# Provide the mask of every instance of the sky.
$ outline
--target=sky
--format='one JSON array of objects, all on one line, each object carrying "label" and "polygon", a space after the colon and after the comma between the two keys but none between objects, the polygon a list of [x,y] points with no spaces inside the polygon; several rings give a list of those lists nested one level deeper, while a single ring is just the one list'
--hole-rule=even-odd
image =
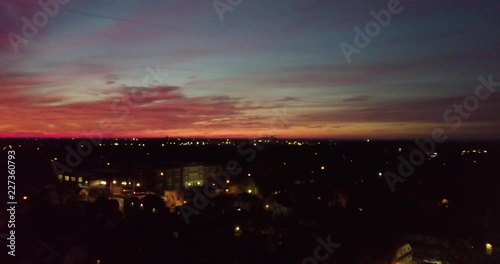
[{"label": "sky", "polygon": [[[0,0],[0,137],[82,137],[88,135],[111,137],[247,137],[331,138],[392,139],[429,137],[434,129],[441,129],[451,138],[500,138],[500,91],[495,82],[500,82],[499,5],[495,0],[472,1],[460,0],[427,1],[297,0],[171,0],[40,0],[48,6],[42,7],[37,1],[15,0]],[[469,103],[460,114],[453,106]],[[372,13],[377,13],[388,23],[378,22]],[[490,90],[479,79],[490,80]],[[475,94],[479,88],[482,100]]]}]

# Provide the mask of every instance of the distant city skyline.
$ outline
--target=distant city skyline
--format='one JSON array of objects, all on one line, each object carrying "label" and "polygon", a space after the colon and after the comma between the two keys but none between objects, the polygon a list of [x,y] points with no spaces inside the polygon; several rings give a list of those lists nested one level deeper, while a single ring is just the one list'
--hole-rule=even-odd
[{"label": "distant city skyline", "polygon": [[[35,1],[0,1],[0,94],[1,98],[0,137],[80,138],[100,133],[106,138],[251,138],[273,136],[280,138],[403,139],[429,137],[435,128],[442,128],[450,138],[500,139],[500,91],[490,90],[477,78],[491,76],[495,83],[500,83],[498,14],[496,1],[400,1],[401,12],[391,18],[359,53],[353,53],[349,63],[339,45],[344,42],[355,46],[356,26],[364,30],[366,24],[376,20],[372,11],[379,14],[393,1],[325,1],[281,0],[277,1],[245,0],[223,13],[223,20],[212,1],[61,1],[41,0],[59,5],[42,7]],[[482,95],[489,91],[489,98],[477,99],[477,107],[471,107],[471,96],[477,98],[477,86],[483,84]],[[468,104],[472,110],[459,113],[455,105]],[[40,11],[48,18],[45,24],[40,22]]]}]

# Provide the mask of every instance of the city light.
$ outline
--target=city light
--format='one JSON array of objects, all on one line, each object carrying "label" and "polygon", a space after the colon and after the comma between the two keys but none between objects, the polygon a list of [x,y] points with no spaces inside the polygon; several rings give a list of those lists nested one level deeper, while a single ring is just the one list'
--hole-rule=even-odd
[{"label": "city light", "polygon": [[235,231],[235,236],[240,236],[242,233],[240,226],[237,225],[236,224],[234,229]]},{"label": "city light", "polygon": [[160,175],[163,176],[164,174],[165,173],[161,172]]},{"label": "city light", "polygon": [[120,183],[124,186],[128,185],[127,184],[127,182],[123,181]]},{"label": "city light", "polygon": [[326,168],[323,166],[321,166],[321,170],[324,170]]},{"label": "city light", "polygon": [[101,186],[102,185],[106,185],[108,183],[105,181],[100,181]]},{"label": "city light", "polygon": [[23,200],[27,200],[29,198],[27,196],[23,196]]},{"label": "city light", "polygon": [[486,250],[486,254],[489,255],[491,255],[493,251],[493,247],[490,243],[486,243],[485,246]]},{"label": "city light", "polygon": [[115,184],[118,182],[115,180],[114,179],[112,183]]},{"label": "city light", "polygon": [[251,173],[248,173],[249,178],[251,175]]},{"label": "city light", "polygon": [[136,183],[136,187],[140,187],[142,185],[140,183]]}]

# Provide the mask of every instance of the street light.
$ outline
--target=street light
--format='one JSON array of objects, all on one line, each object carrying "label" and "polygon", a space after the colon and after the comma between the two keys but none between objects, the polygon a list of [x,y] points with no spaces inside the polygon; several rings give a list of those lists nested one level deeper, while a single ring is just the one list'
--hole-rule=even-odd
[{"label": "street light", "polygon": [[493,251],[493,247],[490,243],[486,243],[485,245],[486,249],[486,253],[487,255],[491,255]]}]

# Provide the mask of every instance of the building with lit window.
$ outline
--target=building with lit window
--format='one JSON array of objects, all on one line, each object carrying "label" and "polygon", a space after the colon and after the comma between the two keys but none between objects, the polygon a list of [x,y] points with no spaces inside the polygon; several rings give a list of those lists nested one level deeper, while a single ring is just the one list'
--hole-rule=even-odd
[{"label": "building with lit window", "polygon": [[156,187],[157,191],[187,190],[199,186],[213,183],[209,175],[215,174],[224,169],[224,167],[220,165],[204,164],[181,164],[176,166],[170,166],[164,169],[160,169],[156,178],[157,182]]}]

